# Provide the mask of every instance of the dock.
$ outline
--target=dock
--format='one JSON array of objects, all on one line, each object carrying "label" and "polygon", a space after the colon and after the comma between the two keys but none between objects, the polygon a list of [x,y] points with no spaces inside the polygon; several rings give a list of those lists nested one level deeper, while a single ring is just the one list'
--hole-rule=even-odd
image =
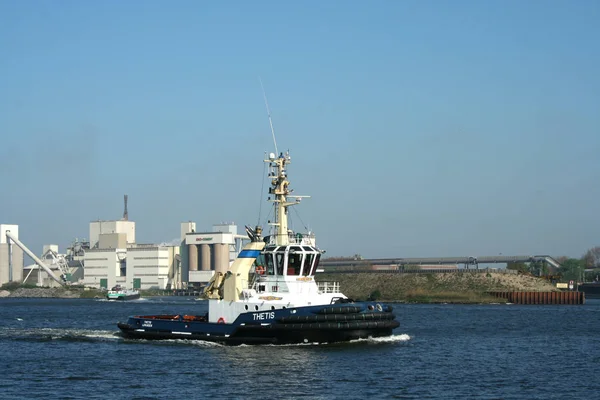
[{"label": "dock", "polygon": [[506,292],[489,292],[489,294],[506,300],[507,302],[517,304],[528,304],[551,305],[557,305],[561,304],[570,305],[580,305],[585,304],[585,293],[576,291],[552,292]]}]

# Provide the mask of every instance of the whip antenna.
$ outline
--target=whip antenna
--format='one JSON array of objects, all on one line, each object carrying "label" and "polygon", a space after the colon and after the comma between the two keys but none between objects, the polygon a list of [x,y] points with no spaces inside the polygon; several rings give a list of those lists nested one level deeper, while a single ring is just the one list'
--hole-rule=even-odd
[{"label": "whip antenna", "polygon": [[272,134],[273,139],[275,148],[275,155],[279,154],[277,147],[274,130],[270,111],[266,95],[262,81],[262,80],[259,76],[259,79],[261,86],[265,103],[269,121],[270,127]]}]

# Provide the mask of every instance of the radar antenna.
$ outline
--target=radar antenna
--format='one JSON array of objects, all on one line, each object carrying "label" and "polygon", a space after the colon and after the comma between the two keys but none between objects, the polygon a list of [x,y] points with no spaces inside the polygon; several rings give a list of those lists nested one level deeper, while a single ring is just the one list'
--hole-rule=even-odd
[{"label": "radar antenna", "polygon": [[262,81],[262,80],[259,76],[259,79],[261,86],[265,103],[269,121],[270,127],[272,134],[273,139],[275,148],[275,154],[279,154],[276,142],[274,130],[270,111],[266,95]]}]

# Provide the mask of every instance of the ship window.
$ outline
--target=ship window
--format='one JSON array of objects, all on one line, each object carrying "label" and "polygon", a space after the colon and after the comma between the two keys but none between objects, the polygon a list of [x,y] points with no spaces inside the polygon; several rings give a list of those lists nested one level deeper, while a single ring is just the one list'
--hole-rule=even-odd
[{"label": "ship window", "polygon": [[259,309],[258,305],[255,305],[255,310],[258,310]]},{"label": "ship window", "polygon": [[300,271],[302,258],[302,253],[294,253],[290,252],[288,258],[288,275],[300,275]]},{"label": "ship window", "polygon": [[248,305],[245,305],[245,310],[248,310]]},{"label": "ship window", "polygon": [[317,267],[318,267],[321,255],[322,254],[318,254],[317,253],[316,258],[313,268],[316,272]]},{"label": "ship window", "polygon": [[303,250],[310,252],[314,251],[311,247],[303,246]]},{"label": "ship window", "polygon": [[278,275],[282,276],[283,274],[285,253],[276,253],[275,255],[277,270],[277,275]]},{"label": "ship window", "polygon": [[265,254],[266,267],[266,272],[268,275],[272,275],[274,274],[273,255],[269,253],[270,254]]},{"label": "ship window", "polygon": [[312,275],[312,268],[313,262],[315,258],[315,254],[309,253],[310,254],[306,254],[306,256],[304,264],[304,269],[303,274],[307,276]]}]

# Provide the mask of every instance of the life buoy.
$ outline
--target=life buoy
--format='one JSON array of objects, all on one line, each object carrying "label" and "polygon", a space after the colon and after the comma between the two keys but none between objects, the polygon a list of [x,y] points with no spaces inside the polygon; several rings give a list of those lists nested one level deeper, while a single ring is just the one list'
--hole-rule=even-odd
[{"label": "life buoy", "polygon": [[225,321],[223,317],[220,317],[217,322],[218,323],[225,323]]},{"label": "life buoy", "polygon": [[265,272],[265,268],[263,266],[259,265],[255,267],[255,272],[260,275],[263,275]]}]

